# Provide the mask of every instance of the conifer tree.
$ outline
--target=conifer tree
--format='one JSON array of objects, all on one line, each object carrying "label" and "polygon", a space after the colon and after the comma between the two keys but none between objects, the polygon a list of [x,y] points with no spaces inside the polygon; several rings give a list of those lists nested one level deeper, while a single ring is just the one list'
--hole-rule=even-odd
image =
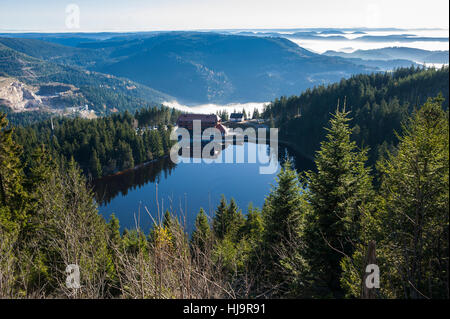
[{"label": "conifer tree", "polygon": [[216,210],[216,214],[213,220],[213,225],[214,233],[217,239],[221,240],[228,236],[230,240],[235,242],[239,240],[240,230],[243,225],[244,225],[245,221],[241,210],[239,210],[233,197],[228,205],[224,196],[222,195],[220,203]]},{"label": "conifer tree", "polygon": [[97,152],[95,149],[92,149],[91,153],[90,164],[90,171],[92,175],[93,178],[98,178],[102,176],[102,169],[101,164],[98,157]]},{"label": "conifer tree", "polygon": [[255,108],[253,112],[252,118],[254,119],[258,119],[260,118],[260,114],[257,108]]},{"label": "conifer tree", "polygon": [[205,251],[212,239],[212,235],[210,226],[206,215],[202,207],[196,217],[195,224],[195,229],[193,233],[192,232],[191,244],[197,248],[201,251]]},{"label": "conifer tree", "polygon": [[263,230],[264,230],[262,214],[258,208],[253,207],[252,203],[250,203],[248,209],[244,226],[242,230],[243,234],[251,241],[256,244],[262,239]]},{"label": "conifer tree", "polygon": [[217,208],[215,214],[213,221],[213,229],[215,237],[220,240],[223,239],[226,233],[227,228],[226,217],[226,213],[228,205],[224,195],[222,195],[221,198],[220,203]]},{"label": "conifer tree", "polygon": [[6,114],[0,113],[0,224],[7,228],[14,227],[22,227],[26,221],[28,208],[27,197],[28,197],[24,189],[24,181],[23,166],[20,160],[21,152],[20,146],[15,143],[12,138],[13,130],[8,128],[8,121],[6,118]]},{"label": "conifer tree", "polygon": [[239,241],[242,238],[241,233],[241,229],[244,225],[245,221],[242,212],[238,207],[234,199],[235,198],[231,198],[227,211],[226,218],[227,225],[226,230],[227,235],[235,242]]},{"label": "conifer tree", "polygon": [[[281,169],[276,179],[277,185],[273,187],[264,204],[263,211],[264,229],[262,247],[260,250],[263,255],[263,266],[266,270],[265,279],[271,286],[277,286],[282,290],[287,286],[292,279],[290,270],[285,268],[284,265],[291,264],[298,254],[301,243],[301,237],[303,218],[304,213],[301,195],[301,188],[297,173],[292,167],[291,161],[287,160]],[[297,265],[299,269],[303,266]],[[274,292],[275,295],[279,294]]]},{"label": "conifer tree", "polygon": [[307,172],[306,177],[308,189],[306,194],[310,207],[306,218],[305,233],[304,237],[307,245],[305,256],[311,269],[311,276],[313,284],[313,289],[320,289],[322,295],[329,293],[339,296],[341,292],[340,283],[341,272],[340,261],[344,256],[352,254],[358,239],[361,209],[372,197],[372,189],[370,171],[365,164],[367,160],[367,149],[359,150],[355,142],[351,141],[351,129],[348,123],[350,119],[345,111],[337,110],[330,121],[330,127],[326,129],[328,133],[316,155],[315,161],[317,172]]},{"label": "conifer tree", "polygon": [[150,140],[152,148],[152,153],[154,157],[160,157],[164,155],[164,150],[161,136],[159,135],[157,131],[152,131],[150,134]]},{"label": "conifer tree", "polygon": [[56,165],[55,161],[50,154],[48,148],[43,144],[35,149],[32,155],[32,160],[30,164],[28,177],[31,188],[30,190],[33,190],[33,184],[34,187],[43,182],[48,180],[52,174],[52,172],[56,169]]},{"label": "conifer tree", "polygon": [[108,226],[109,240],[110,244],[113,245],[118,248],[121,244],[121,240],[120,227],[119,221],[113,212],[110,217],[110,220],[107,225]]},{"label": "conifer tree", "polygon": [[[345,264],[347,270],[343,279],[343,284],[347,289],[349,295],[358,296],[360,291],[364,256],[368,241],[375,240],[377,244],[377,261],[383,281],[378,295],[389,298],[449,298],[448,278],[449,250],[449,132],[448,112],[442,110],[442,96],[437,98],[430,99],[416,112],[403,129],[396,152],[389,153],[386,159],[379,160],[378,167],[381,174],[381,185],[375,207],[365,215],[362,221],[361,245],[354,254],[352,260],[347,259]],[[357,264],[356,270],[350,264]]]}]

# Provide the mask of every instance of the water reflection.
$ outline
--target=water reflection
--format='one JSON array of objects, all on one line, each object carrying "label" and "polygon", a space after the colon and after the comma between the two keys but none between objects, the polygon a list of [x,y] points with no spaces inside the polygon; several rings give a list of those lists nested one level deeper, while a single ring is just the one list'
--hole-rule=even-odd
[{"label": "water reflection", "polygon": [[114,175],[104,177],[93,182],[93,187],[96,200],[99,205],[106,205],[111,202],[112,199],[119,195],[126,196],[129,190],[133,190],[141,187],[149,183],[159,183],[167,178],[177,166],[167,157],[165,157],[160,159]]},{"label": "water reflection", "polygon": [[[255,146],[268,157],[270,153],[269,145],[249,145],[253,143],[244,142],[231,145],[223,145],[214,156],[223,158],[221,163],[205,163],[203,158],[199,159],[201,163],[194,163],[195,158],[189,153],[190,163],[184,163],[174,164],[169,157],[111,176],[96,180],[93,185],[97,202],[100,204],[99,211],[106,219],[113,213],[119,218],[122,230],[126,228],[134,228],[138,219],[141,227],[147,230],[152,226],[152,220],[143,209],[147,207],[151,215],[156,219],[168,208],[176,215],[185,220],[185,225],[188,232],[192,231],[195,218],[200,208],[204,208],[207,214],[212,217],[223,193],[229,201],[232,196],[245,215],[247,207],[250,202],[257,207],[262,207],[265,198],[269,193],[280,167],[272,174],[259,174],[260,163],[247,163],[248,149]],[[279,164],[283,164],[289,157],[298,171],[313,169],[313,163],[295,152],[288,147],[280,145],[278,151]],[[246,156],[244,162],[236,163],[236,157]],[[232,157],[232,164],[225,160]]]}]

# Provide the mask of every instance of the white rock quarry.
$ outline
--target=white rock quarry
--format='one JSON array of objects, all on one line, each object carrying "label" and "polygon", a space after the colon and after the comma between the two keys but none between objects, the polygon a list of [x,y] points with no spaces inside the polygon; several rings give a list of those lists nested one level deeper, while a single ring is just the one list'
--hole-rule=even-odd
[{"label": "white rock quarry", "polygon": [[14,111],[17,112],[39,108],[42,104],[41,98],[34,93],[34,88],[27,85],[15,79],[11,78],[0,77],[0,103],[9,107]]}]

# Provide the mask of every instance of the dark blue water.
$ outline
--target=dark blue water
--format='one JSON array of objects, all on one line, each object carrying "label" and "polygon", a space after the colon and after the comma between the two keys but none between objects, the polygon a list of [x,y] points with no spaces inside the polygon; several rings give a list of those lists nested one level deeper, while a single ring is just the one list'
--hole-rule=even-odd
[{"label": "dark blue water", "polygon": [[[119,219],[122,231],[125,228],[132,229],[138,225],[147,232],[154,223],[144,207],[146,207],[154,220],[158,220],[167,209],[180,218],[189,233],[192,229],[198,212],[202,207],[208,215],[212,217],[223,193],[228,201],[233,197],[243,213],[247,213],[247,208],[250,203],[257,207],[261,207],[272,186],[277,184],[275,178],[280,168],[280,163],[273,174],[260,174],[260,167],[268,164],[253,163],[225,163],[225,158],[232,158],[236,161],[236,154],[244,154],[247,162],[248,143],[241,145],[229,145],[217,156],[222,156],[223,163],[191,163],[184,163],[174,164],[169,157],[114,176],[110,176],[96,181],[94,187],[100,212],[107,220],[112,213]],[[284,147],[279,147],[280,160],[290,157],[298,170],[312,169],[312,162],[295,154]],[[262,153],[267,153],[271,150],[268,145],[258,145],[263,148]]]}]

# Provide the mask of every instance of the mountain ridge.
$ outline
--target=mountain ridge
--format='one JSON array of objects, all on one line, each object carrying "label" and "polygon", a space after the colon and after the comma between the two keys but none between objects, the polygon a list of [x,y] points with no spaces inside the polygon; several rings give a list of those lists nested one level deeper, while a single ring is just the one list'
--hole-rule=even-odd
[{"label": "mountain ridge", "polygon": [[357,50],[351,53],[342,52],[329,50],[323,53],[324,55],[331,56],[337,56],[345,58],[355,58],[377,60],[389,60],[398,59],[409,60],[417,62],[432,63],[449,63],[449,51],[435,51],[404,47],[386,47],[386,48],[363,50]]},{"label": "mountain ridge", "polygon": [[118,78],[114,76],[93,71],[86,70],[75,66],[57,64],[35,58],[14,50],[0,43],[0,76],[7,78],[12,78],[24,83],[24,84],[37,87],[35,92],[39,91],[41,87],[46,85],[65,84],[73,86],[73,91],[77,93],[77,98],[68,97],[62,105],[67,107],[87,105],[97,112],[102,113],[114,111],[133,110],[145,105],[152,104],[159,104],[167,100],[173,99],[171,96],[127,79]]}]

